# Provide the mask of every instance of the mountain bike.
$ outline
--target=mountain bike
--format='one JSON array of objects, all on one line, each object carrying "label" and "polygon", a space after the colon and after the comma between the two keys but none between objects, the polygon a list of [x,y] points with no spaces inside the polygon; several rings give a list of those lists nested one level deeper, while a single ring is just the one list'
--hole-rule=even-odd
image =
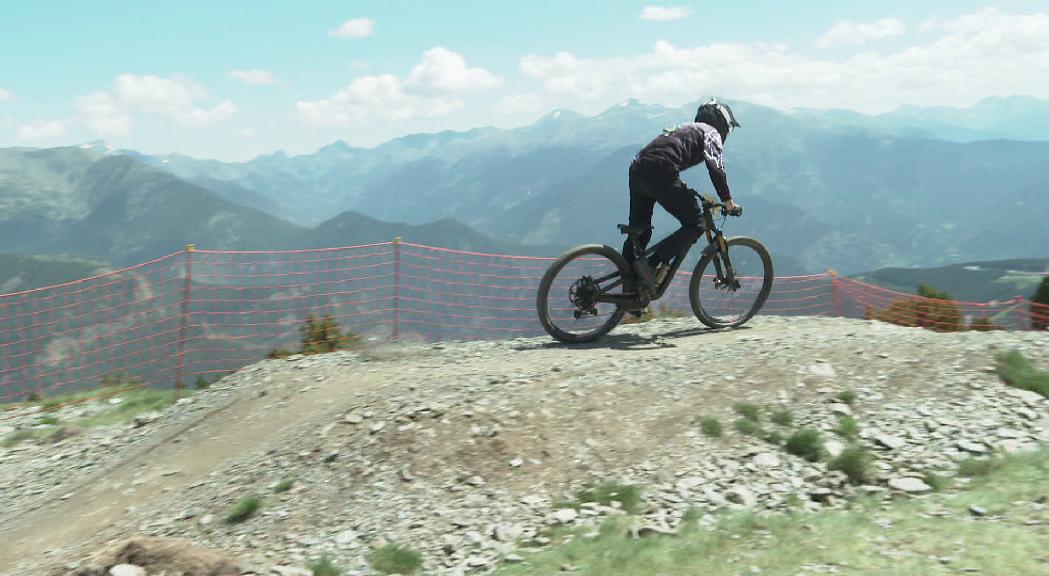
[{"label": "mountain bike", "polygon": [[[652,227],[632,227],[620,224],[619,230],[630,237],[635,257],[632,265],[618,250],[606,245],[594,244],[581,245],[567,251],[550,266],[540,282],[537,298],[537,311],[541,325],[555,339],[570,343],[590,342],[604,336],[619,323],[627,311],[639,311],[664,295],[691,248],[688,244],[668,263],[663,264],[652,274],[644,274],[640,268],[669,238],[665,238],[644,251],[638,249],[637,237]],[[754,316],[765,303],[773,285],[773,262],[768,250],[756,239],[748,237],[726,238],[714,219],[721,215],[722,226],[727,216],[742,216],[741,206],[731,213],[721,204],[692,190],[701,203],[707,243],[692,273],[688,293],[692,311],[703,324],[712,328],[738,327]]]}]

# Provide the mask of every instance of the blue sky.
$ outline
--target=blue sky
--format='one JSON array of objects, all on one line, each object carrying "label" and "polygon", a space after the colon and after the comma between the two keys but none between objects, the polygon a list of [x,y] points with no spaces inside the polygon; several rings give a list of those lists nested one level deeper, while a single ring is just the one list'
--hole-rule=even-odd
[{"label": "blue sky", "polygon": [[714,94],[776,107],[850,108],[870,113],[884,112],[902,104],[964,106],[990,95],[1028,94],[1049,99],[1049,5],[1044,1],[886,1],[857,3],[802,1],[667,2],[658,4],[608,0],[535,1],[365,0],[335,2],[97,0],[90,2],[0,0],[0,146],[54,146],[99,139],[151,153],[177,152],[222,159],[244,159],[281,149],[304,154],[337,139],[367,147],[406,133],[492,125],[509,127],[526,124],[557,107],[593,114],[629,97],[672,106]]}]

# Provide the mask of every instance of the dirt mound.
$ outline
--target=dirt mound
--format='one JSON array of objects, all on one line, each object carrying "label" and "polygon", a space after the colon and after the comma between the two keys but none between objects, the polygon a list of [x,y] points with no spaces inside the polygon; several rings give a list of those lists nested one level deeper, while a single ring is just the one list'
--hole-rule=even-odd
[{"label": "dirt mound", "polygon": [[196,548],[190,540],[152,537],[138,537],[111,544],[80,568],[68,573],[68,576],[109,576],[111,568],[124,565],[127,574],[141,573],[134,568],[143,569],[145,574],[164,574],[168,576],[239,576],[241,571],[237,562],[224,553]]}]

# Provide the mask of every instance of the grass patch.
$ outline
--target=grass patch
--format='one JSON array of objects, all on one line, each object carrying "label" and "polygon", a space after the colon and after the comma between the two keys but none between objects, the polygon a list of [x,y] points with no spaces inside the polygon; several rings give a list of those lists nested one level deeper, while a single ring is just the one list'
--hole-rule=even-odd
[{"label": "grass patch", "polygon": [[49,425],[53,426],[58,424],[59,422],[58,418],[53,416],[47,416],[40,418],[39,423],[43,425]]},{"label": "grass patch", "polygon": [[857,394],[854,390],[848,389],[840,392],[836,395],[836,399],[848,405],[854,404],[857,398]]},{"label": "grass patch", "polygon": [[946,476],[932,472],[926,472],[923,476],[923,480],[927,485],[931,487],[934,492],[939,492],[948,489],[951,485],[951,479]]},{"label": "grass patch", "polygon": [[26,441],[39,439],[41,435],[39,430],[21,429],[7,435],[0,444],[7,449],[18,445]]},{"label": "grass patch", "polygon": [[794,419],[792,412],[787,409],[778,409],[771,412],[770,421],[778,425],[788,427],[793,425]]},{"label": "grass patch", "polygon": [[717,418],[709,416],[698,418],[698,423],[701,430],[706,436],[715,438],[723,436],[723,428],[721,423]]},{"label": "grass patch", "polygon": [[769,443],[778,446],[782,445],[784,441],[784,437],[783,434],[777,431],[771,431],[764,436],[764,440]]},{"label": "grass patch", "polygon": [[292,488],[294,484],[294,480],[289,478],[285,478],[280,481],[274,486],[273,491],[276,493],[283,493],[288,491]]},{"label": "grass patch", "polygon": [[658,319],[665,319],[680,318],[690,316],[691,313],[661,303],[658,307],[654,308],[650,305],[636,321],[640,323]]},{"label": "grass patch", "polygon": [[1010,386],[1035,392],[1049,399],[1049,371],[1040,370],[1033,365],[1030,360],[1016,349],[1000,353],[996,357],[998,374],[1001,380]]},{"label": "grass patch", "polygon": [[754,420],[745,417],[737,419],[734,423],[734,426],[737,431],[743,434],[754,436],[759,436],[763,435],[763,430],[760,424]]},{"label": "grass patch", "polygon": [[310,564],[309,567],[313,576],[342,576],[346,570],[340,566],[327,556],[323,556],[322,558]]},{"label": "grass patch", "polygon": [[[1013,457],[965,491],[931,495],[925,499],[901,500],[883,506],[858,503],[849,510],[832,510],[811,514],[784,514],[766,517],[742,513],[725,515],[713,530],[683,530],[678,537],[648,537],[636,540],[627,537],[628,520],[616,519],[604,524],[595,539],[577,537],[582,531],[561,534],[550,549],[529,555],[527,564],[501,566],[494,571],[496,576],[560,575],[562,565],[578,566],[577,576],[696,576],[736,576],[753,572],[777,576],[812,573],[812,565],[841,567],[838,572],[862,576],[946,575],[967,572],[1004,576],[1045,573],[1049,536],[1042,526],[1024,526],[1020,519],[1036,517],[1030,504],[1049,492],[1049,450],[1032,455]],[[976,505],[1015,521],[1005,522],[972,521],[967,507]],[[936,514],[939,510],[951,512],[947,515]],[[950,556],[949,564],[939,561]]]},{"label": "grass patch", "polygon": [[830,460],[827,465],[828,470],[838,470],[844,473],[853,485],[866,484],[871,478],[871,468],[874,458],[870,451],[861,446],[854,445],[845,448],[839,456]]},{"label": "grass patch", "polygon": [[980,477],[987,476],[997,468],[999,464],[998,459],[992,458],[969,458],[958,462],[958,474],[965,477]]},{"label": "grass patch", "polygon": [[34,429],[20,429],[6,436],[0,443],[3,447],[10,448],[21,444],[24,442],[30,441],[38,443],[49,442],[55,443],[67,438],[74,436],[78,433],[77,429],[66,426],[58,427]]},{"label": "grass patch", "polygon": [[859,437],[860,428],[855,419],[850,416],[846,416],[839,419],[838,426],[832,430],[834,433],[850,440],[854,440]]},{"label": "grass patch", "polygon": [[244,522],[254,516],[262,506],[262,500],[257,496],[245,496],[239,499],[231,508],[226,517],[226,523],[233,524]]},{"label": "grass patch", "polygon": [[[129,422],[137,415],[154,411],[163,411],[172,405],[175,400],[175,389],[165,389],[139,388],[112,394],[122,399],[120,403],[108,406],[104,411],[94,415],[74,420],[72,424],[79,427],[89,427],[104,426]],[[188,396],[194,392],[183,388],[182,396]]]},{"label": "grass patch", "polygon": [[812,429],[800,429],[789,437],[786,442],[785,449],[790,453],[812,462],[820,461],[824,453],[824,448],[822,435],[818,430]]},{"label": "grass patch", "polygon": [[410,548],[394,544],[389,544],[375,549],[369,555],[369,562],[374,569],[384,574],[413,574],[422,567],[422,554]]},{"label": "grass patch", "polygon": [[[641,510],[644,503],[639,485],[629,484],[621,484],[614,482],[605,482],[596,486],[589,486],[577,493],[576,498],[579,504],[590,502],[612,507],[612,502],[619,502],[623,511],[634,514]],[[578,508],[578,505],[572,507]]]},{"label": "grass patch", "polygon": [[744,418],[755,422],[760,422],[760,408],[755,404],[748,402],[738,402],[733,405],[735,412]]}]

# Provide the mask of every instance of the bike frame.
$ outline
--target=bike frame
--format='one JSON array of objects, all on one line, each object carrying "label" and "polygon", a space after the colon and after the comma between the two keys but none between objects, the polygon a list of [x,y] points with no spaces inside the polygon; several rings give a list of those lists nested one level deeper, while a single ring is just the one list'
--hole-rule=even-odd
[{"label": "bike frame", "polygon": [[[714,222],[714,210],[723,208],[723,205],[709,200],[693,192],[700,201],[702,206],[707,245],[701,253],[700,258],[715,252],[720,253],[720,257],[712,259],[718,278],[725,282],[735,282],[734,274],[727,250],[727,244],[722,231]],[[669,271],[660,285],[654,286],[655,292],[650,298],[639,291],[619,294],[608,294],[605,292],[616,288],[627,280],[622,278],[606,287],[594,297],[594,302],[609,303],[627,306],[645,307],[653,300],[657,300],[665,294],[685,258],[695,244],[684,246],[671,262]],[[635,258],[649,258],[669,239],[668,235]],[[608,275],[593,280],[598,286],[621,275],[617,271]],[[641,280],[634,275],[632,279],[635,285]]]}]

